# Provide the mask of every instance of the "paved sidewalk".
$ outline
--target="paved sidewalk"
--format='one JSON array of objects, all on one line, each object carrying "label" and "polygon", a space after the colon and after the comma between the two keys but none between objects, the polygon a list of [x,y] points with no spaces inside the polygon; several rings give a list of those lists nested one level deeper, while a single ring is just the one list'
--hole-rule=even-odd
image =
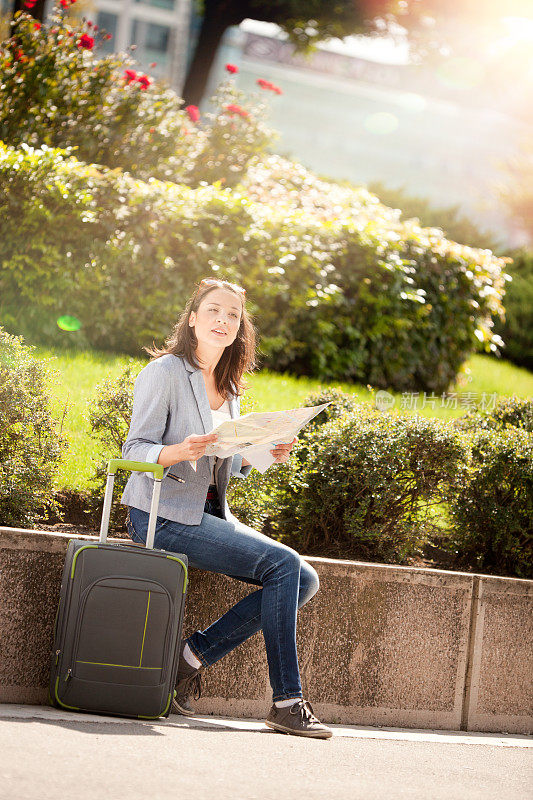
[{"label": "paved sidewalk", "polygon": [[295,797],[311,800],[394,800],[401,797],[417,800],[533,800],[533,738],[525,736],[334,725],[332,740],[307,740],[270,731],[262,721],[213,717],[187,718],[175,715],[155,722],[69,712],[42,706],[0,704],[0,797],[28,800],[52,796],[75,796],[76,800],[157,800],[191,797],[197,800],[282,800]]}]

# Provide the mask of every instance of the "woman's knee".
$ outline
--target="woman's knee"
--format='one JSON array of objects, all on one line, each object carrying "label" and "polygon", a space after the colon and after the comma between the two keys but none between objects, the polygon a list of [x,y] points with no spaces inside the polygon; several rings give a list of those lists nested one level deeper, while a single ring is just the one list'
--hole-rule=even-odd
[{"label": "woman's knee", "polygon": [[268,547],[264,554],[263,562],[265,573],[275,574],[279,575],[282,571],[283,575],[292,574],[299,580],[301,563],[301,559],[298,553],[294,550],[286,545],[272,541],[268,543]]},{"label": "woman's knee", "polygon": [[301,558],[300,571],[300,584],[299,605],[302,605],[310,600],[318,591],[320,587],[319,577],[315,569],[310,564]]}]

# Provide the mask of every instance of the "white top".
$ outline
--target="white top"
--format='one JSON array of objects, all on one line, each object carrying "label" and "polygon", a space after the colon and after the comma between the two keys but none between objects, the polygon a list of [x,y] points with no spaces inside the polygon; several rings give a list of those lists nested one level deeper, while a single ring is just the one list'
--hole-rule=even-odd
[{"label": "white top", "polygon": [[[211,409],[212,416],[213,422],[213,428],[217,427],[220,424],[228,419],[231,419],[231,415],[228,400],[226,400],[219,409]],[[215,457],[210,483],[215,485],[215,469],[217,461],[217,457]]]}]

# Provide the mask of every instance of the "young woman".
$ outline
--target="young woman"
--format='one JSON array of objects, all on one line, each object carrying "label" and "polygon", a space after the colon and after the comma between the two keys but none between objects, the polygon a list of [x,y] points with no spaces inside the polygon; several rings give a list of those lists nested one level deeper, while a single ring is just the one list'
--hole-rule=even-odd
[{"label": "young woman", "polygon": [[[262,628],[274,701],[265,724],[281,732],[317,738],[329,738],[333,733],[315,717],[311,705],[303,699],[296,649],[297,608],[310,600],[320,587],[316,571],[290,548],[239,522],[231,513],[225,497],[230,476],[245,478],[253,467],[240,455],[222,459],[204,456],[206,445],[216,441],[216,435],[206,433],[222,419],[239,417],[243,373],[255,367],[256,332],[245,306],[245,289],[217,279],[204,279],[193,293],[163,349],[146,349],[154,359],[141,370],[134,385],[133,413],[127,439],[122,449],[123,458],[162,464],[164,469],[154,547],[187,554],[190,566],[227,575],[260,586],[203,631],[197,631],[182,643],[173,711],[187,715],[195,714],[190,700],[201,695],[200,671],[211,665]],[[121,501],[128,506],[127,528],[135,542],[146,542],[153,478],[145,473],[131,473]],[[270,450],[279,464],[287,460],[296,439],[290,444],[280,444]]]}]

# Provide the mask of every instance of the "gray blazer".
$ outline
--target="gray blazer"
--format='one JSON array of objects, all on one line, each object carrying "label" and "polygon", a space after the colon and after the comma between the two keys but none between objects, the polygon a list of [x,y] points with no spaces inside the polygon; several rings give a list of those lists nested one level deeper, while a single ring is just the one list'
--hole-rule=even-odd
[{"label": "gray blazer", "polygon": [[[203,376],[200,369],[192,366],[184,357],[168,354],[146,364],[135,379],[133,410],[129,431],[122,449],[122,458],[156,463],[163,446],[180,443],[190,434],[202,435],[212,430],[213,422]],[[198,525],[201,521],[215,457],[202,456],[197,462],[196,473],[188,461],[182,461],[165,469],[162,481],[158,516],[187,525]],[[249,465],[242,467],[242,455],[236,455],[223,459],[216,459],[215,478],[224,518],[229,521],[238,521],[231,513],[226,500],[226,492],[230,476],[245,478],[253,468]],[[149,513],[153,486],[153,476],[149,473],[131,473],[120,502]],[[231,418],[239,417],[240,398],[233,396],[229,401]]]}]

